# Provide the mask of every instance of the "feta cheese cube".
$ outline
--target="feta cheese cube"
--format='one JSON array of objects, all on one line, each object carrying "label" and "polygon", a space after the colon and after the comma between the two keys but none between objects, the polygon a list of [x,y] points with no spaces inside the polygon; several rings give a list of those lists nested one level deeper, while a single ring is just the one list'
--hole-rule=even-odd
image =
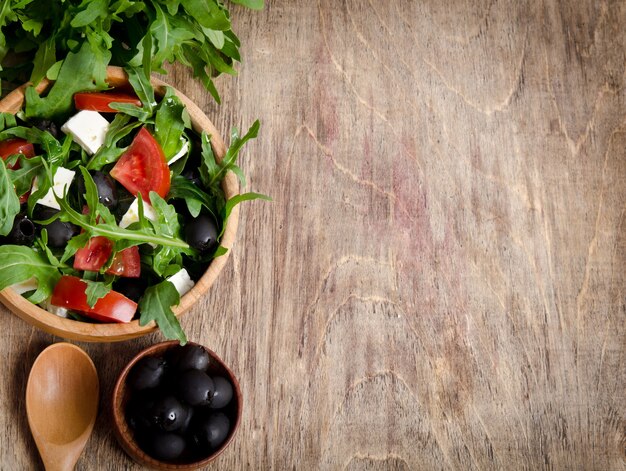
[{"label": "feta cheese cube", "polygon": [[97,111],[82,110],[68,120],[61,128],[64,133],[72,136],[73,140],[79,144],[88,154],[92,155],[96,153],[104,143],[109,126],[109,122],[101,115]]},{"label": "feta cheese cube", "polygon": [[[127,211],[123,216],[119,224],[120,228],[125,228],[135,222],[139,222],[139,215],[138,200],[136,197],[135,199]],[[152,206],[144,201],[143,204],[144,213],[144,217],[152,221],[156,220],[157,216]]]},{"label": "feta cheese cube", "polygon": [[171,165],[183,157],[188,153],[189,147],[189,142],[185,140],[180,150],[172,157],[168,160],[168,165]]},{"label": "feta cheese cube", "polygon": [[27,280],[11,285],[11,288],[18,294],[23,294],[27,292],[36,290],[38,287],[38,282],[35,277],[32,277]]},{"label": "feta cheese cube", "polygon": [[39,305],[47,311],[51,313],[60,317],[67,318],[68,316],[68,309],[58,306],[53,305],[50,303],[50,299],[48,299]]},{"label": "feta cheese cube", "polygon": [[181,297],[182,296],[192,289],[195,284],[191,279],[187,271],[183,268],[178,272],[171,276],[166,279],[171,282],[179,293]]},{"label": "feta cheese cube", "polygon": [[[45,206],[59,210],[60,206],[56,200],[54,194],[62,198],[70,185],[74,177],[75,173],[74,171],[62,167],[58,167],[53,178],[53,185],[43,197],[37,201],[37,203]],[[33,192],[38,189],[38,182],[36,178],[33,183]]]}]

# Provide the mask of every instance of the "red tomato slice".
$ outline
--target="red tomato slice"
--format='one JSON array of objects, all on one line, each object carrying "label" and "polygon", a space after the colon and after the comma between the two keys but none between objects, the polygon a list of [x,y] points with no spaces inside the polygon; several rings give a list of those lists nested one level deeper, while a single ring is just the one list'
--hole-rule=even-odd
[{"label": "red tomato slice", "polygon": [[138,106],[142,106],[142,102],[137,98],[139,97],[130,94],[119,92],[82,92],[74,94],[74,101],[75,105],[78,110],[88,110],[106,113],[116,112],[118,111],[108,106],[112,103],[125,103],[134,104]]},{"label": "red tomato slice", "polygon": [[111,291],[97,301],[92,309],[87,302],[86,290],[87,284],[79,278],[71,276],[63,275],[55,287],[51,299],[51,304],[80,312],[87,316],[100,321],[107,322],[121,322],[125,323],[131,321],[137,309],[137,304],[116,291]]},{"label": "red tomato slice", "polygon": [[[5,160],[12,155],[21,154],[29,158],[33,157],[35,154],[34,148],[32,144],[25,140],[20,138],[14,138],[6,140],[0,142],[0,157]],[[19,163],[12,166],[8,166],[8,168],[15,169],[19,169]]]},{"label": "red tomato slice", "polygon": [[97,236],[91,238],[86,246],[76,251],[73,268],[79,270],[98,271],[107,261],[111,255],[113,248],[113,242],[103,236]]},{"label": "red tomato slice", "polygon": [[154,191],[164,198],[169,191],[170,185],[170,171],[162,148],[146,128],[142,127],[127,150],[122,155],[110,172],[111,176],[119,182],[131,193],[135,196],[140,193],[143,200],[149,202],[149,192]]},{"label": "red tomato slice", "polygon": [[139,250],[137,246],[132,246],[121,251],[116,254],[110,266],[106,271],[107,274],[111,274],[119,276],[135,278],[139,277],[141,270]]}]

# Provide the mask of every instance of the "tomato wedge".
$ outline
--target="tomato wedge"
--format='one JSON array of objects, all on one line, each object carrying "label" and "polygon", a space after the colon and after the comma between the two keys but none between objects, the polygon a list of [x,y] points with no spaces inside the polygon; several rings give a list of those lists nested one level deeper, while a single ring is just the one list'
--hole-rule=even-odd
[{"label": "tomato wedge", "polygon": [[137,309],[137,304],[116,291],[111,291],[97,301],[92,309],[87,302],[86,290],[87,284],[79,278],[73,276],[63,275],[55,287],[51,299],[51,304],[53,305],[80,312],[89,317],[104,322],[116,322],[125,323],[131,321]]},{"label": "tomato wedge", "polygon": [[163,198],[168,194],[170,186],[170,171],[162,148],[146,128],[142,127],[135,137],[130,146],[122,155],[110,172],[111,176],[124,186],[133,195],[141,194],[143,200],[149,202],[149,192],[154,191]]},{"label": "tomato wedge", "polygon": [[88,110],[106,113],[114,113],[118,111],[110,107],[110,103],[124,103],[133,104],[138,106],[142,106],[142,103],[137,96],[121,92],[81,92],[74,95],[74,101],[75,105],[78,110]]},{"label": "tomato wedge", "polygon": [[75,254],[73,267],[78,270],[97,271],[107,262],[113,250],[113,242],[103,236],[96,236],[91,238],[86,246],[77,250]]},{"label": "tomato wedge", "polygon": [[118,252],[113,259],[110,267],[106,271],[106,273],[124,277],[136,278],[140,276],[141,270],[139,250],[137,246],[133,246]]},{"label": "tomato wedge", "polygon": [[[25,140],[20,138],[14,138],[6,140],[0,142],[0,156],[4,160],[13,155],[17,154],[21,154],[28,158],[34,157],[35,153],[34,148],[32,144]],[[13,169],[17,169],[21,166],[16,161],[15,165],[6,166],[8,168]]]}]

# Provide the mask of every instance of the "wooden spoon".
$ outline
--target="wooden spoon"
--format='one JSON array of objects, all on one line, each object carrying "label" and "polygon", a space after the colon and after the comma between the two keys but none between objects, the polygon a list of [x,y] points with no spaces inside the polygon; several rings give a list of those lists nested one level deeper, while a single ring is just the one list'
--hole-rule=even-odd
[{"label": "wooden spoon", "polygon": [[46,470],[51,471],[60,471],[73,469],[92,431],[97,413],[99,394],[99,382],[95,367],[89,356],[77,346],[67,343],[56,343],[46,348],[35,360],[29,375],[26,391],[26,406],[29,425]]}]

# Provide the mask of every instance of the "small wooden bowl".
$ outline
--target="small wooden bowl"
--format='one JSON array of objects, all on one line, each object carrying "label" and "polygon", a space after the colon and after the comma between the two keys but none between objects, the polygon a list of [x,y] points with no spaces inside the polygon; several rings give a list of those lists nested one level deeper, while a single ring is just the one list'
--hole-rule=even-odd
[{"label": "small wooden bowl", "polygon": [[[0,291],[0,301],[15,314],[33,325],[49,333],[68,339],[91,342],[110,342],[127,340],[153,332],[157,329],[154,322],[140,327],[138,319],[127,323],[90,323],[59,317],[31,303],[11,288]],[[238,206],[235,206],[227,221],[221,243],[229,251],[213,260],[204,274],[190,291],[182,297],[179,305],[173,308],[174,313],[179,316],[188,310],[213,284],[226,263],[236,236],[239,212]],[[202,110],[183,94],[175,90],[188,111],[194,128],[198,132],[205,131],[210,135],[214,154],[219,161],[224,158],[226,147],[216,128]],[[25,90],[30,84],[26,84],[14,90],[0,101],[0,112],[17,113],[22,107]],[[128,85],[128,78],[124,70],[118,67],[107,67],[107,81],[113,88]],[[239,193],[237,177],[230,171],[221,183],[227,199]],[[153,77],[152,82],[158,95],[164,95],[167,84]],[[52,83],[44,79],[37,87],[38,94],[44,92]]]},{"label": "small wooden bowl", "polygon": [[[243,401],[239,383],[237,379],[225,363],[210,349],[203,347],[209,354],[211,360],[207,371],[210,376],[217,375],[227,378],[233,386],[233,397],[226,409],[232,425],[229,433],[223,444],[210,455],[200,460],[192,462],[166,462],[157,460],[148,455],[138,446],[131,429],[126,419],[125,409],[132,393],[125,383],[130,371],[139,360],[147,356],[163,356],[170,350],[179,346],[178,341],[169,341],[152,345],[135,356],[125,367],[120,374],[114,387],[111,407],[115,434],[118,441],[127,454],[139,464],[158,470],[194,470],[205,466],[219,456],[228,446],[232,442],[241,420]],[[192,342],[188,343],[194,345],[200,345]]]}]

